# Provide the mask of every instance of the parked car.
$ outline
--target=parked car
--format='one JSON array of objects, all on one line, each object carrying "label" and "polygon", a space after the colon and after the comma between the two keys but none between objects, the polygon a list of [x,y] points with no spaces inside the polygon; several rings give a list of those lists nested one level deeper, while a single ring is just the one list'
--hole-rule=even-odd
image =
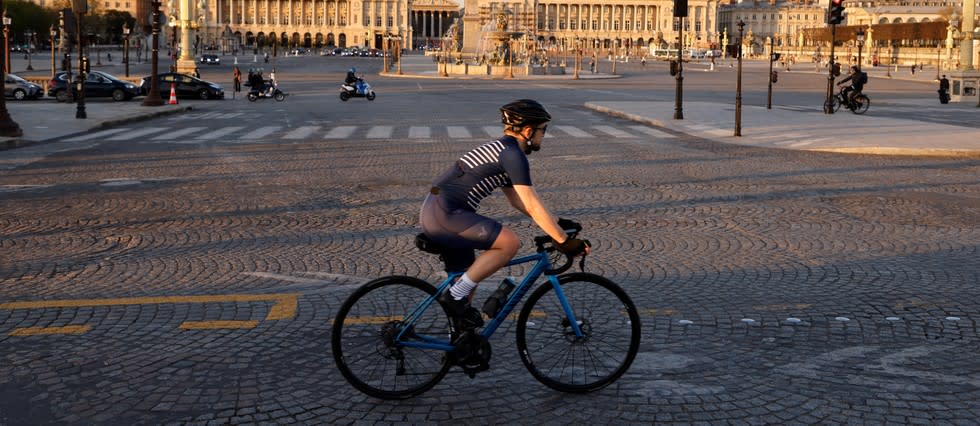
[{"label": "parked car", "polygon": [[[140,94],[137,86],[129,81],[125,81],[102,71],[93,71],[88,74],[84,83],[84,89],[85,97],[110,97],[116,101],[129,100]],[[60,102],[68,101],[67,83],[66,72],[59,72],[48,82],[47,95],[54,97]],[[76,73],[73,78],[77,76]]]},{"label": "parked car", "polygon": [[[224,99],[224,92],[222,86],[185,74],[173,73],[158,74],[158,88],[161,95],[164,99],[169,99],[171,83],[174,83],[175,93],[178,98],[217,99]],[[151,80],[151,76],[147,76],[142,79],[140,87],[140,93],[145,95],[149,93]]]},{"label": "parked car", "polygon": [[220,59],[217,55],[213,54],[203,54],[199,60],[199,63],[206,64],[216,65],[220,65]]},{"label": "parked car", "polygon": [[11,97],[18,100],[31,99],[36,99],[43,95],[44,91],[41,86],[30,82],[14,74],[6,74],[4,90],[5,88],[5,97]]}]

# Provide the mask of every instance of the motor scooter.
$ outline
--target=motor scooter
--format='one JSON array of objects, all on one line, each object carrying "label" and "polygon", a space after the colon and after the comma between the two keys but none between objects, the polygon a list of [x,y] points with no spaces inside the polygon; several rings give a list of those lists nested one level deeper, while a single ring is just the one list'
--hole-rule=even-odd
[{"label": "motor scooter", "polygon": [[253,86],[247,95],[248,101],[254,102],[259,99],[270,98],[274,98],[275,100],[280,102],[284,100],[288,93],[279,89],[277,84],[271,84],[271,89],[268,85],[260,89]]},{"label": "motor scooter", "polygon": [[363,97],[372,102],[377,96],[369,84],[362,79],[358,78],[354,84],[349,84],[345,83],[341,85],[340,98],[342,101],[346,101],[353,97]]}]

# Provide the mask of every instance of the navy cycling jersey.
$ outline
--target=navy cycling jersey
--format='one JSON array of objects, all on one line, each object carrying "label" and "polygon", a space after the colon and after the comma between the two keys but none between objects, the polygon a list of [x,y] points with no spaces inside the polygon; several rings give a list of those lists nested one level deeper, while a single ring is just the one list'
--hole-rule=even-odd
[{"label": "navy cycling jersey", "polygon": [[465,154],[445,173],[434,181],[433,185],[439,188],[439,195],[458,208],[463,208],[473,211],[477,210],[481,201],[499,187],[511,187],[515,185],[532,185],[528,160],[516,139],[510,136],[505,136],[500,139],[482,145]]}]

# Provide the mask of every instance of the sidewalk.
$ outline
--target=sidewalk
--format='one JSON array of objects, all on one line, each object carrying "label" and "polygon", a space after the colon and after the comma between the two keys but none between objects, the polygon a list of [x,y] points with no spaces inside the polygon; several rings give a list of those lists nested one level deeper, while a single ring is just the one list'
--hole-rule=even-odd
[{"label": "sidewalk", "polygon": [[834,114],[824,114],[821,109],[810,106],[774,106],[771,110],[757,106],[743,106],[741,112],[741,137],[734,136],[735,124],[735,107],[732,103],[688,102],[682,104],[683,120],[674,120],[675,106],[673,102],[586,102],[585,107],[604,113],[724,143],[759,147],[852,153],[906,155],[980,156],[980,131],[976,128],[866,115],[861,116],[842,110]]}]

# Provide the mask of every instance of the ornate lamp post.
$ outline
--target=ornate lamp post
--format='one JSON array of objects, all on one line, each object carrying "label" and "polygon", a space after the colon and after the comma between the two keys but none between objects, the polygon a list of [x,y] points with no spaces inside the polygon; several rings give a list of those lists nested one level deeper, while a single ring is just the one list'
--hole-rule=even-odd
[{"label": "ornate lamp post", "polygon": [[25,33],[25,38],[27,43],[28,57],[28,64],[26,70],[29,71],[33,71],[32,60],[33,47],[34,47],[33,39],[35,35],[34,31],[28,29]]},{"label": "ornate lamp post", "polygon": [[741,97],[742,75],[742,54],[743,32],[745,24],[741,19],[736,24],[739,30],[739,41],[736,53],[738,61],[737,75],[736,94],[735,121],[735,125],[734,136],[741,137],[741,109],[742,101]]},{"label": "ornate lamp post", "polygon": [[52,24],[49,29],[49,39],[51,47],[51,76],[53,79],[56,72],[56,53],[55,40],[58,33],[56,28],[54,24]]},{"label": "ornate lamp post", "polygon": [[3,24],[4,44],[5,59],[4,62],[4,71],[9,73],[11,71],[10,64],[9,32],[9,28],[12,22],[12,20],[8,14],[6,9],[4,9],[2,20]]},{"label": "ornate lamp post", "polygon": [[858,29],[856,33],[856,41],[858,49],[858,59],[857,63],[859,71],[862,67],[862,52],[865,39],[865,33],[863,29]]},{"label": "ornate lamp post", "polygon": [[123,58],[125,66],[125,76],[129,78],[129,43],[130,29],[127,23],[124,23],[122,27],[122,31],[124,38],[124,47]]},{"label": "ornate lamp post", "polygon": [[396,71],[398,75],[402,75],[401,63],[402,55],[402,50],[401,46],[402,38],[400,35],[396,35],[394,38],[396,45],[395,53],[396,57],[397,65],[397,71]]},{"label": "ornate lamp post", "polygon": [[158,64],[159,62],[158,53],[160,26],[160,9],[161,2],[158,0],[151,1],[152,13],[152,42],[151,49],[152,53],[151,60],[152,64],[151,68],[150,85],[149,93],[145,96],[142,105],[145,106],[159,106],[163,105],[163,101],[159,94],[158,77]]},{"label": "ornate lamp post", "polygon": [[[0,96],[0,136],[13,137],[17,137],[22,136],[23,132],[17,123],[13,121],[6,107],[5,100],[5,96]],[[0,76],[0,94],[4,93],[4,82],[6,78],[6,73],[9,68],[4,68]],[[5,37],[7,34],[7,27],[9,19],[5,10],[3,17]],[[5,50],[7,60],[9,61],[9,50]],[[2,0],[0,0],[0,7],[2,7]]]}]

